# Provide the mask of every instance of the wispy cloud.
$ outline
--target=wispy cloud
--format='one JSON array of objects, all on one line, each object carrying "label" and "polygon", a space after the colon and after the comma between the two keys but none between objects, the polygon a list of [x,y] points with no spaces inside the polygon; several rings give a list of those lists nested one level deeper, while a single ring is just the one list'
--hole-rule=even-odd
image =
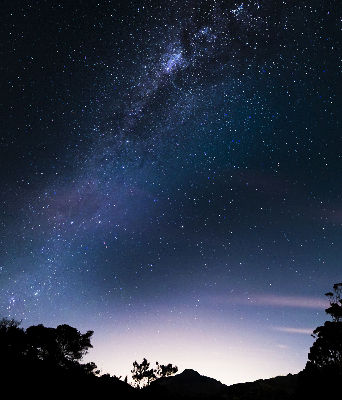
[{"label": "wispy cloud", "polygon": [[277,331],[289,333],[302,334],[311,334],[313,333],[313,329],[305,328],[300,328],[286,327],[274,326],[276,327],[272,327],[272,329]]},{"label": "wispy cloud", "polygon": [[266,295],[252,295],[241,295],[237,296],[231,295],[215,296],[210,298],[209,302],[213,303],[230,304],[236,304],[254,306],[277,307],[309,308],[312,309],[325,309],[330,305],[326,299],[320,299],[315,297],[299,296]]},{"label": "wispy cloud", "polygon": [[252,305],[262,305],[278,307],[288,307],[305,308],[309,308],[324,309],[328,307],[328,302],[314,297],[294,296],[262,295],[260,296],[250,296],[249,301]]}]

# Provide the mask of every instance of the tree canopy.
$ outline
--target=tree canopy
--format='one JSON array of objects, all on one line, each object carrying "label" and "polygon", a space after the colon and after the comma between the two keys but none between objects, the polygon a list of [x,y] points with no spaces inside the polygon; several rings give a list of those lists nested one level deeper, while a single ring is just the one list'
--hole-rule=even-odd
[{"label": "tree canopy", "polygon": [[136,386],[139,388],[149,385],[152,381],[162,377],[170,376],[174,374],[178,371],[178,367],[171,364],[166,365],[162,365],[156,362],[156,369],[150,368],[150,361],[149,363],[145,357],[140,365],[137,361],[134,361],[133,366],[132,373],[132,377],[135,382]]},{"label": "tree canopy", "polygon": [[94,331],[88,331],[83,334],[76,329],[66,324],[60,325],[55,328],[46,327],[41,324],[29,327],[25,330],[20,326],[21,322],[13,319],[0,318],[0,351],[3,359],[12,364],[15,363],[40,361],[50,365],[66,368],[77,368],[86,373],[94,373],[96,366],[94,363],[80,364],[83,357],[92,346],[90,340]]},{"label": "tree canopy", "polygon": [[333,285],[333,292],[329,292],[325,294],[329,299],[330,307],[324,311],[328,314],[332,317],[334,322],[341,322],[342,320],[342,283],[337,283]]},{"label": "tree canopy", "polygon": [[338,283],[333,286],[333,292],[326,293],[326,295],[329,299],[330,307],[325,310],[327,314],[332,317],[333,321],[326,321],[323,326],[317,327],[314,331],[312,336],[316,339],[308,355],[309,363],[321,370],[335,370],[338,374],[342,375],[342,296],[342,283]]},{"label": "tree canopy", "polygon": [[66,367],[79,363],[92,346],[90,341],[93,331],[88,331],[84,334],[81,334],[77,329],[65,324],[57,326],[57,328],[50,328],[39,324],[40,325],[28,327],[26,331],[29,355],[34,356],[41,360],[44,360],[56,363],[61,366]]},{"label": "tree canopy", "polygon": [[178,367],[173,365],[169,363],[168,365],[162,365],[157,362],[156,361],[157,369],[155,370],[158,378],[161,377],[165,377],[170,376],[178,372]]},{"label": "tree canopy", "polygon": [[26,345],[25,334],[24,329],[20,327],[21,321],[17,321],[13,319],[9,319],[4,317],[0,319],[0,352],[3,359],[16,358],[20,357],[21,355],[25,353],[27,347]]}]

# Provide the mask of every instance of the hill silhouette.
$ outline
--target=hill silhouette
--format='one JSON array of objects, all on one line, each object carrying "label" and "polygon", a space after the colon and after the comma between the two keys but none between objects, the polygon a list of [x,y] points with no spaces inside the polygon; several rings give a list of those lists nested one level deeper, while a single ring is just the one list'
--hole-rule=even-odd
[{"label": "hill silhouette", "polygon": [[175,399],[208,400],[230,399],[235,400],[254,400],[259,399],[268,400],[288,400],[293,399],[298,387],[298,375],[279,376],[274,378],[244,383],[236,384],[228,386],[212,378],[206,377],[191,369],[186,369],[180,374],[170,377],[157,379],[149,386],[141,390],[141,396],[145,399],[164,399],[171,400]]},{"label": "hill silhouette", "polygon": [[201,397],[212,396],[220,396],[224,391],[227,386],[223,384],[215,379],[200,375],[198,372],[191,369],[186,369],[181,373],[171,377],[161,378],[157,380],[150,385],[151,391],[156,390],[163,391],[165,395],[172,397],[182,397],[191,398],[201,396]]}]

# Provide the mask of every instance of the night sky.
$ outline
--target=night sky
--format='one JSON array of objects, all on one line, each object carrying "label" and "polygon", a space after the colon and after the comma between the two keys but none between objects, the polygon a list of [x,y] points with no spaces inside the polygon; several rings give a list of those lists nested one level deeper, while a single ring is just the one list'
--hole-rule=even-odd
[{"label": "night sky", "polygon": [[204,0],[70,1],[66,2],[7,0],[1,2],[0,47],[0,133],[1,143],[0,224],[0,315],[21,320],[23,328],[40,323],[52,327],[66,323],[82,331],[94,330],[91,349],[85,361],[94,361],[104,374],[130,376],[133,360],[172,363],[230,384],[298,372],[304,368],[313,339],[309,334],[328,318],[324,313],[327,303],[324,293],[331,291],[334,283],[341,282],[342,203],[341,76],[342,6],[340,1],[265,0],[244,2]]}]

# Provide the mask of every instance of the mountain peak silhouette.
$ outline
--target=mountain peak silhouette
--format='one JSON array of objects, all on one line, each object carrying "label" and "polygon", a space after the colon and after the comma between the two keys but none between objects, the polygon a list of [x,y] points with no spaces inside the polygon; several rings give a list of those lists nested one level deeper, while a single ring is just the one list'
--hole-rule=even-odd
[{"label": "mountain peak silhouette", "polygon": [[165,378],[161,378],[151,384],[155,386],[164,387],[169,395],[176,396],[193,397],[211,395],[216,395],[223,392],[223,391],[227,386],[216,380],[215,379],[200,375],[198,372],[192,369],[185,369],[183,372],[174,376]]},{"label": "mountain peak silhouette", "polygon": [[183,372],[177,375],[178,379],[181,377],[183,379],[199,379],[203,376],[196,371],[192,369],[185,369]]}]

